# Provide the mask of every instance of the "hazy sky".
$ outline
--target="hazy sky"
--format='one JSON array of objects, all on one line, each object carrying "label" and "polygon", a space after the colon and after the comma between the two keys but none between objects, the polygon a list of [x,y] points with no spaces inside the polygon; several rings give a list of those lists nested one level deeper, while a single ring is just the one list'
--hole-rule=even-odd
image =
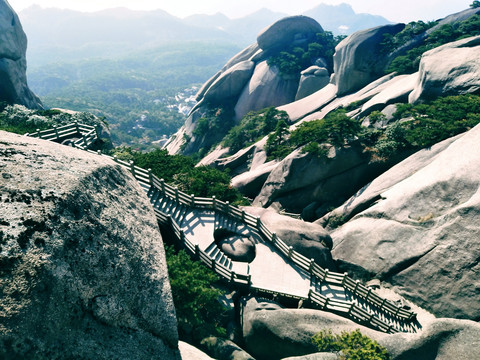
[{"label": "hazy sky", "polygon": [[49,7],[66,8],[83,11],[95,11],[115,7],[126,7],[137,10],[146,10],[161,9],[179,17],[183,17],[193,14],[212,14],[221,12],[232,18],[240,17],[253,12],[263,7],[276,11],[284,12],[292,15],[301,13],[312,8],[321,3],[330,4],[349,3],[358,14],[362,12],[383,16],[392,21],[401,22],[407,22],[415,20],[434,20],[467,8],[473,0],[333,0],[243,0],[239,1],[233,0],[108,0],[7,0],[17,12],[33,4],[37,4],[43,7]]}]

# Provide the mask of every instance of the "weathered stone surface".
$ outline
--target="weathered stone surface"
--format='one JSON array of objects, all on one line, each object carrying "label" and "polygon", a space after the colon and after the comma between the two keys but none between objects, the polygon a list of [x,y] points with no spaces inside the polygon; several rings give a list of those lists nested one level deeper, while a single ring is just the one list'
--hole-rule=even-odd
[{"label": "weathered stone surface", "polygon": [[229,340],[215,337],[210,337],[202,340],[201,344],[204,349],[216,359],[221,360],[255,360],[252,356],[233,342]]},{"label": "weathered stone surface", "polygon": [[415,74],[397,76],[386,83],[385,89],[381,91],[362,106],[362,110],[359,116],[360,118],[376,110],[381,110],[390,104],[403,102],[404,103],[408,102],[408,97],[414,88],[418,78],[418,73],[413,73]]},{"label": "weathered stone surface", "polygon": [[26,76],[26,59],[27,39],[17,15],[5,0],[0,0],[0,101],[4,101],[10,104],[14,103],[24,105],[32,109],[42,108],[41,101],[28,88]]},{"label": "weathered stone surface", "polygon": [[206,101],[214,104],[218,104],[224,101],[237,97],[243,89],[246,84],[249,80],[255,67],[255,62],[247,60],[239,63],[233,66],[221,74],[206,91],[203,97]]},{"label": "weathered stone surface", "polygon": [[300,16],[292,16],[281,19],[265,29],[257,36],[257,43],[261,49],[266,50],[281,48],[293,44],[301,44],[313,38],[318,33],[322,33],[323,29],[317,21],[309,17],[298,15]]},{"label": "weathered stone surface", "polygon": [[347,210],[357,215],[332,234],[334,241],[333,255],[344,269],[348,268],[367,278],[376,277],[397,286],[399,291],[412,301],[438,316],[474,319],[478,321],[480,310],[480,296],[478,291],[480,270],[478,259],[480,251],[480,230],[478,226],[480,210],[479,172],[472,170],[480,167],[480,125],[451,142],[447,141],[432,148],[432,156],[428,157],[429,150],[424,150],[396,166],[377,179],[348,202]]},{"label": "weathered stone surface", "polygon": [[280,75],[277,67],[269,67],[266,60],[256,65],[254,72],[250,80],[243,90],[235,107],[235,119],[240,119],[249,112],[259,110],[271,106],[278,106],[292,102],[294,100],[298,85],[299,78],[285,79]]},{"label": "weathered stone surface", "polygon": [[108,159],[65,146],[0,131],[0,206],[0,286],[2,293],[0,300],[0,358],[21,358],[150,359],[154,357],[164,359],[179,359],[176,322],[161,236],[153,213],[144,192],[130,174]]},{"label": "weathered stone surface", "polygon": [[336,98],[337,90],[337,86],[333,84],[329,84],[320,90],[306,97],[288,104],[278,107],[278,110],[286,111],[291,121],[296,121],[303,118],[321,108]]},{"label": "weathered stone surface", "polygon": [[470,93],[477,93],[480,89],[480,66],[478,59],[480,56],[480,35],[450,43],[431,50],[423,54],[420,64],[419,76],[414,90],[409,97],[409,102],[414,103],[423,100],[433,99],[439,96],[456,95]]},{"label": "weathered stone surface", "polygon": [[280,359],[291,356],[299,356],[313,353],[317,351],[311,340],[312,336],[323,329],[331,329],[339,333],[343,331],[352,331],[359,328],[365,335],[372,336],[380,333],[357,324],[349,320],[327,312],[307,309],[284,309],[272,302],[258,300],[253,297],[243,302],[243,333],[246,350],[258,360],[271,360]]},{"label": "weathered stone surface", "polygon": [[330,75],[326,68],[322,68],[318,66],[313,66],[303,71],[302,70],[299,86],[295,97],[295,101],[296,101],[310,95],[328,85],[330,79]]},{"label": "weathered stone surface", "polygon": [[249,46],[241,51],[229,60],[224,66],[224,67],[208,80],[202,86],[199,90],[196,95],[196,100],[199,101],[202,99],[206,92],[209,88],[219,77],[221,75],[235,65],[241,62],[248,60],[252,60],[253,55],[255,55],[259,50],[258,44],[256,43]]},{"label": "weathered stone surface", "polygon": [[417,334],[397,334],[385,336],[377,340],[381,345],[387,348],[392,360],[422,360],[426,359],[439,360],[467,360],[476,358],[480,352],[480,324],[472,321],[451,319],[437,319],[425,325],[423,330]]},{"label": "weathered stone surface", "polygon": [[289,246],[292,246],[294,250],[310,259],[313,258],[318,265],[335,271],[335,269],[330,252],[332,245],[332,239],[325,229],[317,224],[308,223],[304,221],[281,215],[272,210],[255,207],[245,207],[246,212],[259,217],[268,229],[273,232]]},{"label": "weathered stone surface", "polygon": [[257,359],[279,359],[294,355],[302,359],[307,354],[313,354],[308,359],[315,359],[317,355],[324,356],[324,354],[315,354],[316,349],[312,345],[311,339],[314,334],[323,330],[331,330],[334,334],[339,334],[344,331],[351,331],[359,329],[361,333],[373,339],[386,348],[390,355],[392,360],[448,360],[453,359],[466,360],[476,358],[480,350],[480,324],[466,320],[444,319],[430,319],[423,324],[423,329],[417,333],[400,333],[389,335],[362,326],[342,317],[324,311],[301,309],[284,309],[273,303],[252,298],[245,302],[243,316],[243,333],[248,351]]},{"label": "weathered stone surface", "polygon": [[182,360],[215,360],[200,350],[189,344],[181,341],[179,341],[179,349],[181,357]]},{"label": "weathered stone surface", "polygon": [[231,259],[235,261],[244,262],[250,262],[254,260],[256,255],[256,251],[255,244],[253,240],[241,234],[236,233],[226,229],[220,228],[215,230],[214,235],[215,241],[218,247]]},{"label": "weathered stone surface", "polygon": [[375,174],[374,166],[369,164],[368,156],[362,152],[361,147],[355,145],[342,148],[331,147],[327,159],[321,159],[314,155],[303,153],[299,150],[294,151],[276,166],[267,179],[259,195],[255,198],[254,205],[268,207],[273,204],[286,209],[290,212],[301,213],[304,208],[314,201],[332,205],[341,198],[345,199],[351,196],[360,187],[372,179]]},{"label": "weathered stone surface", "polygon": [[334,56],[334,67],[335,79],[339,96],[355,91],[383,76],[385,67],[388,63],[387,57],[381,53],[381,44],[385,34],[395,34],[399,32],[404,28],[405,24],[397,24],[381,26],[357,32],[351,35],[338,44]]}]

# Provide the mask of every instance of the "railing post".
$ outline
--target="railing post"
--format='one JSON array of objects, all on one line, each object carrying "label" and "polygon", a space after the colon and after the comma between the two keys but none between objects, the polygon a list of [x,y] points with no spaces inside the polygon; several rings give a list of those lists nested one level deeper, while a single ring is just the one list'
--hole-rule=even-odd
[{"label": "railing post", "polygon": [[344,276],[342,280],[342,286],[344,286],[347,276],[348,278],[348,273],[346,272],[345,271]]},{"label": "railing post", "polygon": [[260,231],[261,223],[260,217],[256,217],[256,226],[259,231]]},{"label": "railing post", "polygon": [[100,139],[100,126],[101,125],[97,124],[94,126],[97,139]]},{"label": "railing post", "polygon": [[211,262],[212,270],[216,270],[215,269],[216,262],[214,258],[211,258]]},{"label": "railing post", "polygon": [[118,162],[118,158],[117,155],[114,155],[113,158],[114,161],[117,162]]},{"label": "railing post", "polygon": [[54,125],[54,128],[56,136],[56,140],[59,140],[59,135],[57,125]]},{"label": "railing post", "polygon": [[195,251],[194,249],[195,253],[194,255],[195,259],[197,259],[198,260],[200,255],[199,254],[200,250],[199,249],[199,245],[197,244],[195,244]]},{"label": "railing post", "polygon": [[246,211],[242,210],[241,215],[241,221],[244,222],[245,222],[245,212]]},{"label": "railing post", "polygon": [[367,292],[367,294],[365,298],[365,301],[368,301],[368,299],[371,293],[371,288],[369,288]]},{"label": "railing post", "polygon": [[153,185],[153,177],[152,170],[153,169],[149,168],[148,168],[147,172],[148,170],[149,181],[150,185]]},{"label": "railing post", "polygon": [[309,271],[312,275],[313,273],[314,264],[315,262],[313,258],[312,258],[311,257],[309,267]]},{"label": "railing post", "polygon": [[288,257],[291,258],[292,258],[293,248],[292,246],[289,246],[288,251]]},{"label": "railing post", "polygon": [[175,199],[178,204],[179,201],[179,194],[178,187],[176,187],[174,188],[175,194]]},{"label": "railing post", "polygon": [[102,154],[101,150],[97,150],[97,155],[102,155]]},{"label": "railing post", "polygon": [[193,194],[190,195],[191,199],[191,206],[194,207],[195,207],[195,195]]},{"label": "railing post", "polygon": [[325,269],[324,278],[323,276],[322,282],[326,282],[325,281],[329,273],[329,270],[327,269]]},{"label": "railing post", "polygon": [[130,169],[130,170],[133,176],[135,177],[135,169],[134,162],[135,161],[131,160],[129,161]]},{"label": "railing post", "polygon": [[216,204],[216,197],[214,196],[212,196],[213,210],[216,210],[217,205]]},{"label": "railing post", "polygon": [[226,211],[225,211],[228,216],[230,211],[230,206],[229,201],[226,201]]},{"label": "railing post", "polygon": [[359,280],[354,281],[356,282],[355,286],[352,292],[353,292],[354,295],[356,295],[356,292],[360,282],[359,281]]},{"label": "railing post", "polygon": [[184,243],[185,241],[185,235],[183,230],[180,230],[180,239],[181,243]]},{"label": "railing post", "polygon": [[273,244],[275,244],[277,239],[277,237],[276,232],[273,232],[272,234],[272,238],[271,240]]},{"label": "railing post", "polygon": [[87,140],[85,134],[82,133],[83,143],[84,143],[84,147],[87,148],[88,146]]},{"label": "railing post", "polygon": [[351,313],[355,306],[354,302],[353,304],[352,302],[351,305],[347,313],[347,316],[351,316]]},{"label": "railing post", "polygon": [[327,297],[324,305],[323,308],[326,309],[328,305],[330,298]]},{"label": "railing post", "polygon": [[37,136],[40,140],[41,138],[40,129],[36,129]]},{"label": "railing post", "polygon": [[161,179],[160,180],[160,185],[162,193],[165,194],[165,182],[163,178]]},{"label": "railing post", "polygon": [[79,128],[78,121],[75,121],[74,125],[75,123],[75,127],[76,131],[78,134],[80,132]]},{"label": "railing post", "polygon": [[230,278],[230,282],[232,282],[233,284],[235,277],[235,272],[233,271],[232,270]]},{"label": "railing post", "polygon": [[248,274],[248,287],[251,287],[251,274]]}]

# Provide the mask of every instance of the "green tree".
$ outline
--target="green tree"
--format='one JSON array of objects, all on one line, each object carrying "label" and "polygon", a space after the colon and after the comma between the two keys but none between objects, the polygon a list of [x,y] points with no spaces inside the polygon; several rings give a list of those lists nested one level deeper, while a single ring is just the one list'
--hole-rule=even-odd
[{"label": "green tree", "polygon": [[232,128],[224,138],[223,141],[223,145],[230,148],[230,153],[234,153],[243,148],[252,144],[271,132],[274,131],[278,122],[282,120],[285,124],[290,121],[288,115],[285,111],[279,111],[274,107],[270,107],[259,111],[253,111],[244,116],[238,125]]},{"label": "green tree", "polygon": [[475,0],[469,5],[471,9],[479,8],[480,6],[480,1],[476,0]]},{"label": "green tree", "polygon": [[226,331],[222,326],[222,317],[226,311],[219,301],[222,292],[213,286],[219,281],[218,276],[199,262],[191,260],[187,253],[182,250],[175,254],[173,247],[167,246],[166,251],[167,264],[173,299],[176,311],[180,337],[184,339],[192,339],[197,342],[206,337],[211,336],[225,336]]}]

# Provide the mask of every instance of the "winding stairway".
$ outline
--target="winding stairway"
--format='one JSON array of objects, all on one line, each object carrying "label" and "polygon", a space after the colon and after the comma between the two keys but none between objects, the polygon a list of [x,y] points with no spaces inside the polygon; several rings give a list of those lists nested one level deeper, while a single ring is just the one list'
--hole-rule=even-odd
[{"label": "winding stairway", "polygon": [[[392,302],[377,295],[375,291],[352,279],[346,274],[335,273],[322,268],[312,260],[305,257],[289,247],[263,224],[261,220],[230,204],[213,198],[204,198],[186,194],[167,184],[147,170],[135,166],[132,162],[128,163],[114,157],[110,157],[121,166],[129,170],[144,190],[154,209],[158,221],[161,226],[169,228],[187,252],[213,270],[222,278],[245,295],[249,294],[274,299],[280,303],[300,305],[332,312],[351,319],[356,322],[387,333],[402,332],[417,332],[421,327],[416,318],[416,314]],[[76,123],[26,135],[52,141],[63,142],[71,138],[70,145],[103,156],[88,149],[98,138],[98,129],[91,126]],[[215,240],[214,232],[219,229],[224,229],[249,239],[255,244],[256,257],[250,262],[235,261],[222,251]]]}]

